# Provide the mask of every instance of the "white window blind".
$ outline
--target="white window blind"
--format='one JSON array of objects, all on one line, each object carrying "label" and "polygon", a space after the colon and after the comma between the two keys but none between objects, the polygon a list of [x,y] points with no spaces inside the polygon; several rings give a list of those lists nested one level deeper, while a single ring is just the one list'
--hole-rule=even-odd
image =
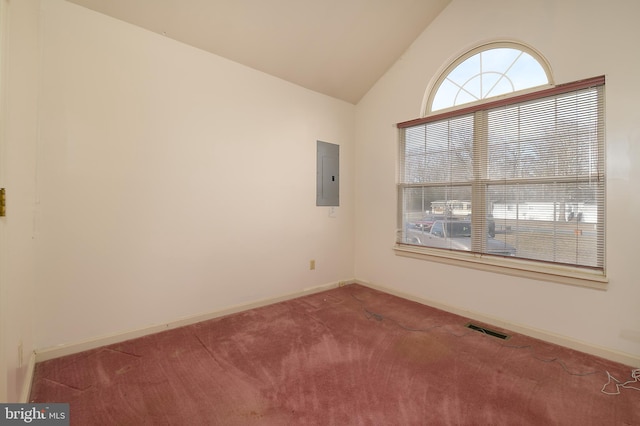
[{"label": "white window blind", "polygon": [[[604,270],[604,221],[605,199],[604,144],[604,76],[500,100],[398,124],[401,132],[399,175],[398,181],[400,230],[397,243],[494,255]],[[435,222],[449,230],[449,235],[435,235],[430,231]],[[472,229],[470,236],[454,235],[456,229],[468,229]],[[451,222],[466,223],[470,226],[456,225],[452,227]]]}]

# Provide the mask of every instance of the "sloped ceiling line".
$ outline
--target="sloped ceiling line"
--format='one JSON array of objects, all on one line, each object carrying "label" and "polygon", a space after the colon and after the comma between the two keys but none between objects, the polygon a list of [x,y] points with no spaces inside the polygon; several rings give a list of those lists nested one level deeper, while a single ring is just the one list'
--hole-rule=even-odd
[{"label": "sloped ceiling line", "polygon": [[452,0],[197,0],[66,0],[95,11],[166,36],[326,95],[356,104]]}]

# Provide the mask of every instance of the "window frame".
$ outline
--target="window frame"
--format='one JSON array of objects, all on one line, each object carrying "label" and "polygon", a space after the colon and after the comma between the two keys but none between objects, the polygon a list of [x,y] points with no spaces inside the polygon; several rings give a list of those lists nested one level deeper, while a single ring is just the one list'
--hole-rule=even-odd
[{"label": "window frame", "polygon": [[[402,229],[399,229],[394,248],[396,255],[422,259],[523,277],[602,289],[606,289],[608,280],[606,273],[606,233],[603,231],[603,268],[593,268],[518,258],[501,258],[475,252],[465,252],[412,245],[401,242]],[[531,91],[519,92],[444,110],[439,110],[428,116],[396,124],[401,138],[403,138],[404,129],[411,127],[470,114],[481,113],[488,110],[518,103],[525,102],[604,85],[605,76],[596,77]],[[402,190],[407,186],[398,181],[398,225],[403,226]],[[484,226],[481,215],[475,215],[477,221]],[[606,210],[606,193],[603,206]],[[603,166],[607,164],[602,158]],[[604,99],[600,101],[604,104]]]}]

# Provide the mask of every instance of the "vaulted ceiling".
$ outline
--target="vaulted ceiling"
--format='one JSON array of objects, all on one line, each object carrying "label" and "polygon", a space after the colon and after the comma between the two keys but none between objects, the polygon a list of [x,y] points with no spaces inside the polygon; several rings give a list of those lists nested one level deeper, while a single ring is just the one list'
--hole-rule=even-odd
[{"label": "vaulted ceiling", "polygon": [[321,93],[355,104],[406,50],[451,0],[67,0],[77,4],[226,58]]}]

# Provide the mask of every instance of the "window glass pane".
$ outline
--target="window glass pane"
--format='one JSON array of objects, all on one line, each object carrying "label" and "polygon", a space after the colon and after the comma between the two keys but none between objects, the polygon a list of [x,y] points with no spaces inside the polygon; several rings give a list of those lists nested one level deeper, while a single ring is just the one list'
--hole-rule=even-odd
[{"label": "window glass pane", "polygon": [[488,112],[488,154],[489,158],[488,173],[489,179],[532,178],[541,177],[587,175],[597,172],[599,132],[601,128],[598,113],[597,94],[595,88],[565,96],[497,109]]},{"label": "window glass pane", "polygon": [[479,53],[482,59],[482,71],[484,72],[493,71],[501,73],[508,71],[521,56],[525,52],[511,48],[493,48]]},{"label": "window glass pane", "polygon": [[433,100],[432,105],[432,111],[443,109],[453,106],[453,102],[459,89],[460,88],[448,79],[443,81],[440,87]]},{"label": "window glass pane", "polygon": [[462,86],[475,75],[478,75],[481,65],[480,59],[480,55],[475,55],[467,59],[452,70],[448,73],[447,78],[458,86]]},{"label": "window glass pane", "polygon": [[530,55],[525,52],[513,65],[507,74],[511,77],[510,78],[514,85],[514,91],[517,91],[533,87],[544,85],[549,83],[546,73],[540,63]]},{"label": "window glass pane", "polygon": [[[434,187],[408,188],[404,190],[404,199],[403,242],[410,244],[432,247],[467,251],[471,249],[471,186],[449,187]],[[462,236],[460,226],[466,226],[467,235]],[[451,228],[450,222],[460,223]]]},{"label": "window glass pane", "polygon": [[458,118],[431,123],[406,129],[403,157],[404,161],[403,175],[399,179],[404,183],[437,182],[457,182],[469,180],[472,176],[473,116],[469,115]]},{"label": "window glass pane", "polygon": [[476,101],[482,99],[480,91],[481,91],[480,79],[481,78],[477,77],[470,81],[463,87],[458,91],[453,101],[452,105],[459,105]]},{"label": "window glass pane", "polygon": [[510,93],[514,91],[514,86],[510,79],[504,78],[495,74],[488,74],[486,73],[482,75],[487,79],[486,83],[484,83],[483,98],[498,96],[504,94]]},{"label": "window glass pane", "polygon": [[498,47],[489,49],[473,54],[454,67],[446,71],[439,86],[435,90],[435,94],[432,99],[430,111],[435,111],[517,91],[548,84],[549,80],[545,69],[541,63],[529,53],[515,47]]},{"label": "window glass pane", "polygon": [[589,183],[490,185],[488,189],[488,200],[495,223],[495,239],[502,241],[516,248],[518,257],[536,260],[592,267],[603,267],[603,261],[599,255],[602,251],[603,229],[598,224],[598,217],[602,215],[602,200],[598,200],[597,194],[604,190],[602,183],[593,182]]}]

